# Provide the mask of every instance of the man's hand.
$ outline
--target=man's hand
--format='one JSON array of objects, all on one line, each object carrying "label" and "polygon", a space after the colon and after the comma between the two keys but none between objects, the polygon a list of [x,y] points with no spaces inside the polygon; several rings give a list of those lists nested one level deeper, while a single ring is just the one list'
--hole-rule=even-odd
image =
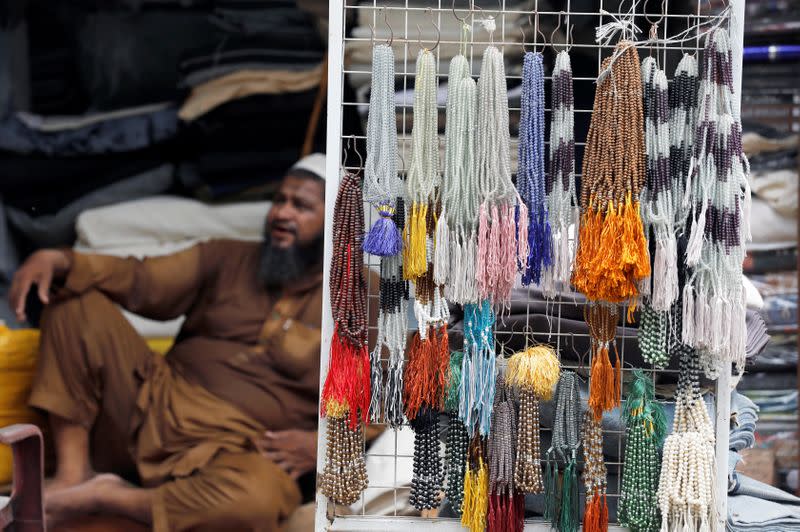
[{"label": "man's hand", "polygon": [[274,462],[291,476],[295,480],[305,473],[314,470],[316,466],[317,442],[317,431],[294,430],[277,431],[273,432],[269,431],[264,432],[263,436],[254,442],[256,447],[264,457]]},{"label": "man's hand", "polygon": [[25,309],[26,297],[33,283],[38,285],[38,297],[44,305],[49,304],[49,292],[53,279],[63,277],[69,270],[71,265],[68,253],[58,250],[40,250],[31,255],[15,273],[9,293],[9,302],[11,309],[15,313],[18,320],[23,322],[26,318]]}]

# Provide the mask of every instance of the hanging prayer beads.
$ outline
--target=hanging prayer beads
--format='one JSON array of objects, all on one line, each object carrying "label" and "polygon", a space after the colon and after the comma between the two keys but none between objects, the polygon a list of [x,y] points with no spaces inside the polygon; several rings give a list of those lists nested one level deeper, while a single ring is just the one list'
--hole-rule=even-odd
[{"label": "hanging prayer beads", "polygon": [[715,509],[714,463],[714,430],[704,401],[700,393],[699,379],[701,370],[694,350],[683,345],[679,354],[679,377],[675,398],[676,404],[672,432],[664,441],[661,470],[657,494],[663,529],[674,530],[718,530],[718,522]]},{"label": "hanging prayer beads", "polygon": [[373,47],[373,57],[371,89],[366,138],[367,152],[364,176],[364,199],[376,208],[380,216],[364,239],[363,247],[366,252],[380,256],[393,256],[400,253],[402,244],[400,232],[395,222],[397,200],[403,193],[403,185],[397,171],[397,133],[394,94],[395,70],[395,60],[392,48],[389,44],[379,44]]},{"label": "hanging prayer beads", "polygon": [[444,478],[443,473],[443,466],[439,454],[438,425],[438,412],[426,405],[409,421],[415,434],[414,443],[413,470],[409,500],[410,504],[419,510],[430,510],[438,507],[440,494]]},{"label": "hanging prayer beads", "polygon": [[569,227],[575,223],[575,208],[577,201],[575,194],[575,174],[574,103],[572,70],[568,52],[562,51],[557,54],[552,76],[550,141],[549,145],[550,169],[545,181],[546,202],[551,229],[553,263],[544,269],[542,281],[542,292],[547,297],[553,298],[559,289],[564,290],[569,288],[575,239],[569,237]]},{"label": "hanging prayer beads", "polygon": [[464,492],[464,477],[466,473],[467,457],[467,449],[469,438],[466,428],[458,416],[459,390],[461,379],[461,365],[463,357],[463,352],[452,352],[450,359],[450,376],[447,395],[445,401],[445,407],[448,417],[445,458],[445,494],[453,510],[457,515],[461,517]]},{"label": "hanging prayer beads", "polygon": [[[581,411],[577,376],[572,371],[564,371],[559,379],[556,391],[556,405],[553,423],[551,446],[548,450],[544,476],[545,508],[544,516],[558,532],[575,532],[580,525],[577,477],[577,452],[580,442],[579,416]],[[565,463],[563,478],[559,485],[559,459]]]},{"label": "hanging prayer beads", "polygon": [[659,312],[646,304],[641,307],[639,330],[637,334],[639,347],[644,361],[659,369],[664,368],[668,365],[670,357],[670,353],[667,346],[667,329],[669,318],[669,314],[665,312]]},{"label": "hanging prayer beads", "polygon": [[604,532],[608,530],[608,510],[606,496],[607,482],[606,478],[607,472],[603,456],[603,439],[601,423],[589,410],[584,415],[582,423],[582,436],[584,460],[583,476],[586,498],[583,526],[583,532]]},{"label": "hanging prayer beads", "polygon": [[[409,289],[408,282],[403,279],[402,264],[402,255],[381,258],[379,295],[380,301],[380,308],[378,320],[378,337],[370,358],[372,399],[370,406],[370,418],[373,423],[380,419],[381,395],[385,422],[392,428],[399,428],[403,421],[403,394],[404,386],[403,379],[407,330]],[[398,226],[401,231],[404,223],[404,203],[401,197],[396,201]],[[385,389],[383,385],[384,370],[380,359],[384,346],[389,353],[388,368]]]},{"label": "hanging prayer beads", "polygon": [[[696,59],[691,54],[684,54],[676,69],[669,91],[670,123],[670,173],[673,183],[673,193],[676,230],[682,231],[686,226],[688,216],[690,212],[690,199],[691,187],[686,187],[690,182],[691,162],[697,113],[697,102],[699,86],[698,68]],[[679,263],[683,263],[683,254],[680,254]]]},{"label": "hanging prayer beads", "polygon": [[471,436],[477,431],[483,436],[489,434],[495,391],[495,345],[493,331],[495,320],[495,314],[488,300],[484,300],[480,305],[469,304],[464,306],[464,354],[461,372],[462,376],[460,394],[459,415]]},{"label": "hanging prayer beads", "polygon": [[678,297],[677,260],[677,247],[674,225],[674,203],[669,161],[670,155],[668,88],[666,76],[652,57],[647,57],[642,61],[643,100],[645,123],[646,177],[645,187],[642,192],[642,216],[647,234],[653,238],[655,251],[652,263],[652,278],[644,281],[643,295],[649,296],[646,303],[658,312],[667,312]]},{"label": "hanging prayer beads", "polygon": [[468,454],[468,464],[464,482],[464,499],[462,507],[461,524],[472,532],[485,532],[486,522],[488,510],[489,488],[488,469],[484,458],[485,454],[483,440],[476,433],[469,445]]},{"label": "hanging prayer beads", "polygon": [[447,299],[457,304],[478,303],[480,299],[476,277],[477,245],[477,221],[480,200],[476,177],[475,156],[475,132],[477,84],[470,74],[470,67],[464,51],[469,26],[462,23],[462,51],[451,60],[448,77],[448,91],[446,117],[443,210],[437,225],[436,242],[436,254],[434,280],[439,284],[445,284]]},{"label": "hanging prayer beads", "polygon": [[323,416],[328,404],[335,404],[337,409],[342,406],[349,414],[351,427],[355,429],[359,415],[365,423],[368,415],[370,398],[370,371],[367,350],[366,288],[363,271],[363,254],[361,248],[363,233],[363,212],[360,180],[353,174],[348,173],[342,179],[334,211],[334,223],[336,228],[333,236],[335,253],[332,258],[330,279],[332,312],[335,325],[331,346],[330,364],[323,389]]},{"label": "hanging prayer beads", "polygon": [[478,108],[477,133],[477,180],[480,188],[481,204],[479,211],[476,276],[481,299],[488,299],[493,303],[505,303],[509,300],[518,264],[526,263],[528,257],[519,257],[522,246],[517,246],[517,241],[527,240],[527,227],[516,223],[517,211],[519,220],[528,220],[527,210],[514,187],[511,177],[509,154],[510,135],[509,128],[508,99],[502,53],[495,46],[488,46],[484,52],[477,92]]},{"label": "hanging prayer beads", "polygon": [[514,478],[517,490],[524,493],[542,493],[543,487],[541,464],[539,405],[540,400],[550,400],[560,372],[560,364],[553,349],[547,346],[533,346],[513,355],[508,362],[507,383],[518,391],[520,404],[519,413],[519,427],[517,445],[517,454],[514,472]]},{"label": "hanging prayer beads", "polygon": [[405,227],[403,252],[404,275],[406,279],[413,280],[425,274],[428,270],[428,263],[434,258],[428,254],[428,240],[432,238],[434,227],[429,212],[436,208],[437,189],[440,185],[438,138],[437,130],[438,116],[436,105],[436,63],[432,52],[427,49],[421,49],[417,58],[414,97],[412,144],[412,158],[407,181],[407,191],[412,204],[408,222]]},{"label": "hanging prayer beads", "polygon": [[328,424],[325,466],[320,477],[320,489],[325,496],[338,504],[349,505],[355,503],[368,484],[366,468],[363,452],[363,427],[359,425],[356,430],[352,430],[347,424],[345,416],[336,416],[330,415]]},{"label": "hanging prayer beads", "polygon": [[321,414],[329,418],[325,476],[322,481],[323,493],[336,502],[351,505],[366,486],[366,471],[363,465],[363,448],[364,438],[362,422],[366,422],[370,403],[370,369],[367,351],[366,288],[364,281],[362,242],[364,222],[360,181],[356,175],[348,173],[342,178],[334,209],[334,253],[332,258],[330,280],[332,313],[335,325],[331,346],[330,362],[322,393]]},{"label": "hanging prayer beads", "polygon": [[544,74],[542,53],[527,52],[524,57],[522,80],[521,111],[519,134],[519,157],[517,177],[517,188],[527,210],[528,217],[527,230],[527,256],[525,262],[520,265],[523,272],[522,283],[526,286],[531,283],[540,284],[542,270],[552,265],[551,231],[545,200],[545,150],[544,141],[545,131]]},{"label": "hanging prayer beads", "polygon": [[619,406],[621,397],[621,361],[617,352],[615,367],[612,367],[609,356],[609,351],[613,345],[616,353],[616,345],[615,341],[618,316],[618,308],[614,305],[603,303],[589,303],[584,309],[584,318],[589,328],[592,353],[592,362],[590,380],[590,392],[588,404],[595,418],[599,420],[604,412]]},{"label": "hanging prayer beads", "polygon": [[746,333],[744,292],[741,278],[745,243],[750,237],[749,223],[750,189],[747,179],[749,166],[742,149],[740,124],[733,106],[733,87],[730,43],[726,31],[718,29],[708,35],[703,53],[703,77],[700,84],[698,120],[692,159],[692,226],[686,254],[686,264],[695,270],[683,290],[683,340],[687,345],[697,348],[703,356],[703,368],[707,376],[714,378],[726,360],[734,362],[739,369],[744,370]]},{"label": "hanging prayer beads", "polygon": [[579,242],[572,279],[575,287],[592,301],[601,300],[616,303],[629,300],[629,320],[639,294],[637,286],[640,281],[650,275],[650,262],[640,216],[639,195],[645,178],[641,75],[637,50],[630,41],[622,41],[617,45],[614,56],[605,59],[600,70],[612,72],[598,80],[594,105],[583,163],[583,174],[581,192],[581,218]]},{"label": "hanging prayer beads", "polygon": [[622,476],[622,484],[618,508],[618,517],[620,524],[629,528],[635,532],[658,532],[661,522],[658,510],[657,489],[659,480],[659,453],[666,431],[666,420],[662,406],[655,401],[654,386],[652,379],[647,376],[638,368],[634,373],[634,379],[629,388],[623,415],[626,428],[626,443]]},{"label": "hanging prayer beads", "polygon": [[524,526],[524,495],[518,491],[515,485],[515,473],[514,469],[517,435],[516,408],[502,374],[497,376],[495,401],[492,417],[492,427],[488,443],[489,471],[489,502],[487,520],[487,532],[521,532]]}]

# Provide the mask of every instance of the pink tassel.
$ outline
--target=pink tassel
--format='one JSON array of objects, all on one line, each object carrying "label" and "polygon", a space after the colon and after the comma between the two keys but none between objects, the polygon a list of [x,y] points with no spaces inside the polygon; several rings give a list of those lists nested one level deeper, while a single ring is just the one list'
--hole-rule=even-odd
[{"label": "pink tassel", "polygon": [[528,210],[524,203],[520,202],[518,205],[517,228],[517,267],[519,271],[524,271],[526,265],[529,252],[528,235],[528,221]]},{"label": "pink tassel", "polygon": [[476,275],[479,291],[481,298],[485,299],[489,292],[489,275],[488,266],[489,230],[489,225],[487,209],[485,203],[480,206],[479,220],[478,245],[476,267]]}]

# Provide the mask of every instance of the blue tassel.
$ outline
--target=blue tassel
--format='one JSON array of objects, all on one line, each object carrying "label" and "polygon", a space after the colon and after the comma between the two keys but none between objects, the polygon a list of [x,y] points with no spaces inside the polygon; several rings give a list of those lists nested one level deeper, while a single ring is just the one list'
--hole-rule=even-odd
[{"label": "blue tassel", "polygon": [[365,237],[363,243],[363,250],[368,253],[383,257],[394,256],[400,253],[402,249],[402,240],[400,232],[393,219],[394,210],[389,204],[382,204],[378,209],[380,217],[374,224]]}]

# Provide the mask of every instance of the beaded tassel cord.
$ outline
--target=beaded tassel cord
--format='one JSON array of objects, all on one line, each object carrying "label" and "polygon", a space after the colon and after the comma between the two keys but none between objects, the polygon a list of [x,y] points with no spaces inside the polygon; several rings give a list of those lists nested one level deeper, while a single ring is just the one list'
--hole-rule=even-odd
[{"label": "beaded tassel cord", "polygon": [[550,142],[549,146],[550,160],[550,171],[545,180],[546,203],[551,227],[553,260],[551,266],[544,269],[542,281],[542,292],[547,297],[555,297],[557,290],[569,289],[571,269],[576,239],[569,239],[569,227],[575,223],[575,207],[578,203],[575,194],[575,170],[574,109],[573,80],[569,53],[562,51],[557,54],[552,77]]},{"label": "beaded tassel cord", "polygon": [[364,199],[376,208],[380,216],[364,239],[363,247],[366,252],[380,256],[394,256],[401,252],[401,234],[394,220],[396,213],[396,200],[404,193],[403,184],[397,172],[397,134],[394,85],[395,79],[395,61],[392,47],[387,44],[377,44],[373,49],[372,80],[366,138],[367,153],[364,175]]},{"label": "beaded tassel cord", "polygon": [[471,436],[477,432],[485,437],[490,431],[492,409],[495,393],[495,344],[493,332],[495,314],[488,300],[484,300],[480,305],[470,304],[464,306],[464,354],[461,372],[462,377],[460,391],[459,415]]},{"label": "beaded tassel cord", "polygon": [[629,301],[629,320],[638,298],[638,283],[650,275],[650,261],[640,216],[639,193],[644,183],[645,173],[641,78],[637,51],[631,42],[623,41],[618,44],[614,55],[604,60],[601,71],[610,70],[611,74],[603,76],[598,82],[583,164],[583,174],[581,192],[581,220],[578,247],[572,279],[575,287],[593,301],[600,300],[615,302]]},{"label": "beaded tassel cord", "polygon": [[[378,337],[376,345],[371,354],[371,382],[372,398],[370,406],[370,418],[372,422],[379,422],[382,398],[384,419],[389,426],[396,429],[400,427],[403,421],[403,379],[407,332],[407,313],[409,294],[408,282],[403,279],[402,264],[402,255],[397,255],[381,258],[380,273],[380,309],[378,321]],[[404,223],[404,203],[402,198],[396,198],[396,213],[398,224],[398,229],[402,230]],[[381,362],[381,354],[385,348],[389,355],[385,389],[383,383],[383,366]]]},{"label": "beaded tassel cord", "polygon": [[[479,204],[479,194],[475,173],[475,132],[477,85],[470,73],[470,66],[463,50],[451,60],[448,77],[448,90],[446,116],[443,208],[437,224],[434,269],[434,282],[445,285],[445,294],[448,300],[461,305],[479,302],[479,297],[476,274],[477,246],[477,224]],[[462,43],[466,42],[470,27],[464,23],[462,27]]]},{"label": "beaded tassel cord", "polygon": [[542,493],[543,487],[541,460],[539,406],[540,401],[550,401],[560,373],[560,364],[552,348],[545,346],[534,346],[514,354],[509,360],[506,375],[507,384],[518,391],[520,405],[519,410],[519,430],[517,434],[517,453],[514,468],[514,480],[517,491],[524,493]]},{"label": "beaded tassel cord", "polygon": [[606,496],[607,482],[606,478],[607,472],[604,461],[602,445],[603,441],[602,428],[599,420],[595,419],[591,412],[587,411],[584,415],[582,423],[582,436],[584,460],[583,477],[586,496],[586,503],[582,531],[587,532],[600,532],[608,530],[608,510]]},{"label": "beaded tassel cord", "polygon": [[[480,189],[481,205],[479,210],[478,247],[476,274],[481,298],[491,300],[492,304],[508,302],[518,265],[527,262],[527,250],[516,242],[527,241],[527,210],[514,187],[511,177],[509,150],[510,139],[508,101],[502,53],[495,46],[488,46],[484,52],[477,92],[478,106],[477,135],[477,181]],[[515,223],[518,209],[520,224]],[[521,251],[526,251],[525,257],[520,257]]]},{"label": "beaded tassel cord", "polygon": [[432,222],[436,219],[432,215],[437,203],[437,190],[440,185],[438,138],[438,115],[436,105],[436,63],[432,52],[427,49],[421,49],[417,58],[414,92],[412,142],[412,158],[406,185],[409,197],[412,202],[409,218],[404,230],[403,262],[405,279],[414,280],[424,275],[428,270],[428,265],[434,258],[428,254],[434,229]]},{"label": "beaded tassel cord", "polygon": [[[572,371],[564,371],[559,379],[556,391],[556,403],[551,444],[547,454],[544,479],[545,497],[545,507],[544,518],[550,521],[552,527],[562,532],[576,532],[580,526],[577,475],[577,451],[580,445],[580,400],[577,376]],[[559,486],[559,459],[565,463],[563,478]]]},{"label": "beaded tassel cord", "polygon": [[514,475],[514,467],[516,450],[517,430],[516,408],[504,381],[503,375],[497,376],[495,403],[492,416],[492,427],[489,437],[488,447],[489,467],[489,502],[487,520],[487,532],[521,532],[524,526],[524,495],[516,490]]},{"label": "beaded tassel cord", "polygon": [[668,331],[668,325],[670,321],[670,314],[667,312],[656,311],[649,304],[643,304],[641,310],[639,328],[637,334],[639,346],[644,361],[659,369],[663,369],[669,364],[670,354],[667,343]]},{"label": "beaded tassel cord", "polygon": [[367,484],[363,453],[364,434],[361,423],[367,420],[370,398],[370,371],[367,347],[366,290],[363,274],[363,259],[362,244],[364,221],[360,180],[354,174],[348,173],[341,180],[334,211],[333,254],[330,277],[331,305],[335,326],[332,340],[329,366],[322,394],[321,413],[329,418],[328,442],[325,467],[321,479],[322,492],[336,503],[353,504]]},{"label": "beaded tassel cord", "polygon": [[320,477],[320,489],[325,496],[338,504],[350,505],[356,502],[368,484],[366,466],[363,454],[364,442],[362,427],[355,431],[350,429],[344,416],[340,417],[329,416],[328,425],[326,451],[326,461],[323,472]]},{"label": "beaded tassel cord", "polygon": [[683,299],[683,339],[686,344],[700,350],[704,360],[704,370],[709,377],[717,375],[723,361],[732,360],[740,370],[744,369],[746,333],[744,293],[741,277],[745,241],[750,239],[749,220],[750,191],[746,176],[750,168],[742,149],[740,124],[733,106],[733,88],[730,45],[726,31],[716,30],[706,38],[699,95],[699,113],[692,160],[693,220],[686,256],[687,265],[695,270],[684,288]]},{"label": "beaded tassel cord", "polygon": [[486,528],[489,496],[489,480],[488,469],[485,459],[484,442],[477,433],[470,442],[468,450],[468,463],[464,481],[464,498],[462,508],[461,524],[472,532],[484,532]]},{"label": "beaded tassel cord", "polygon": [[714,460],[715,435],[714,429],[700,391],[699,383],[701,371],[695,351],[683,345],[679,355],[679,376],[676,394],[676,404],[672,432],[665,440],[663,449],[661,471],[658,489],[658,504],[662,520],[662,530],[697,530],[705,532],[716,532],[719,528],[715,507]]},{"label": "beaded tassel cord", "polygon": [[654,58],[647,57],[642,61],[643,100],[645,123],[646,182],[642,195],[642,216],[647,232],[654,241],[652,246],[654,250],[651,279],[643,281],[645,296],[650,296],[646,303],[657,312],[667,312],[678,297],[677,260],[677,246],[674,225],[674,202],[670,172],[670,149],[668,91],[666,75],[658,67]]},{"label": "beaded tassel cord", "polygon": [[526,52],[524,58],[522,78],[521,113],[519,131],[519,157],[517,177],[517,189],[528,211],[527,260],[522,266],[522,283],[526,286],[531,283],[540,284],[542,270],[552,265],[551,230],[545,198],[545,146],[544,142],[545,130],[544,71],[542,53]]},{"label": "beaded tassel cord", "polygon": [[659,453],[666,431],[666,419],[662,406],[655,401],[654,384],[651,377],[647,376],[638,368],[634,373],[634,379],[629,388],[623,415],[626,428],[626,442],[620,499],[618,505],[618,519],[621,525],[627,527],[635,532],[657,532],[661,524],[658,508],[657,491],[660,470]]},{"label": "beaded tassel cord", "polygon": [[409,501],[412,506],[421,511],[438,508],[440,495],[444,479],[443,465],[439,453],[438,426],[438,412],[426,405],[409,422],[415,434],[413,464],[413,471]]},{"label": "beaded tassel cord", "polygon": [[[686,187],[689,177],[697,113],[697,105],[699,82],[697,61],[693,55],[684,54],[676,69],[669,92],[670,122],[670,173],[673,184],[673,193],[676,230],[681,230],[685,228],[690,209],[690,195],[691,189]],[[680,257],[681,263],[684,257]]]},{"label": "beaded tassel cord", "polygon": [[603,412],[611,410],[620,405],[621,393],[621,361],[617,352],[615,367],[611,365],[609,354],[612,345],[616,353],[616,327],[618,319],[618,306],[605,303],[589,303],[584,309],[584,318],[589,328],[592,353],[592,361],[590,379],[590,390],[588,404],[593,415],[598,421],[602,416]]},{"label": "beaded tassel cord", "polygon": [[353,174],[347,173],[342,179],[335,204],[334,217],[333,246],[335,252],[332,258],[330,278],[331,302],[334,324],[329,368],[323,389],[322,400],[322,415],[329,415],[334,411],[348,413],[350,427],[356,430],[359,418],[366,423],[369,409],[370,395],[370,373],[367,346],[366,288],[363,271],[363,254],[361,246],[364,226],[363,203],[359,178]]},{"label": "beaded tassel cord", "polygon": [[458,416],[459,400],[459,391],[461,379],[461,365],[463,357],[463,352],[452,352],[450,359],[450,377],[447,388],[447,395],[445,401],[445,407],[448,417],[448,424],[446,441],[445,464],[446,481],[445,486],[445,494],[453,510],[459,517],[462,513],[462,505],[464,494],[464,477],[466,473],[467,457],[467,450],[469,439],[466,428]]}]

